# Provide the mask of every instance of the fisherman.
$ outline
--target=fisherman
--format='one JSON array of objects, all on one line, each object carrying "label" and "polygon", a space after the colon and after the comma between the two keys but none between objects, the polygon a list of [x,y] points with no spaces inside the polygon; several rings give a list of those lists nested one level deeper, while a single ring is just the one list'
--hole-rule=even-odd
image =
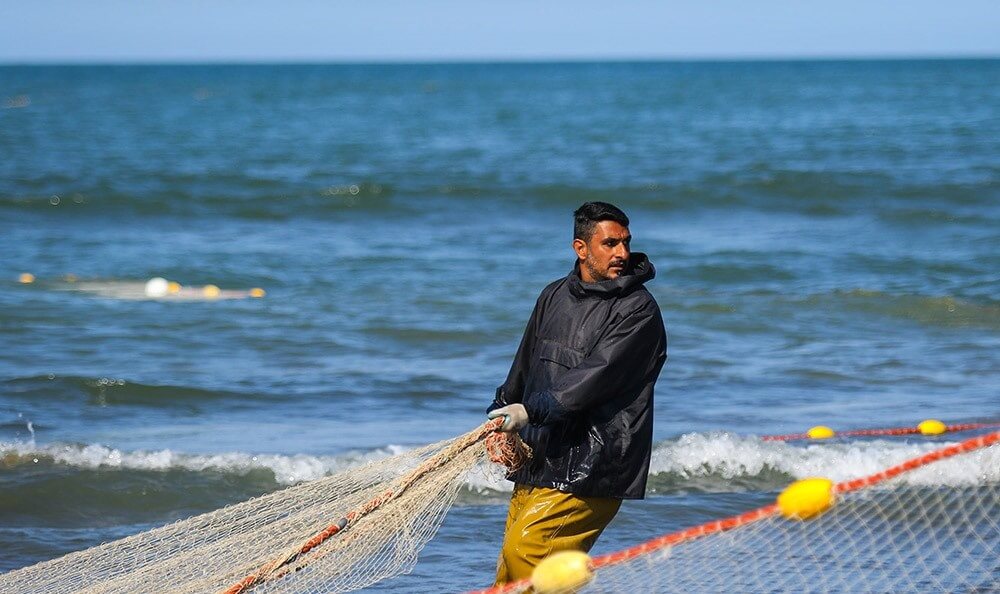
[{"label": "fisherman", "polygon": [[666,358],[667,339],[659,307],[643,284],[655,277],[654,267],[645,254],[630,251],[629,219],[617,206],[602,202],[586,202],[575,211],[573,249],[578,260],[570,274],[544,287],[529,319],[506,381],[497,389],[494,401],[488,408],[488,418],[505,417],[500,431],[517,432],[534,453],[531,463],[507,476],[514,484],[496,576],[497,584],[529,577],[534,567],[550,553],[565,550],[589,551],[618,510],[623,499],[643,499],[652,447],[653,388]]}]

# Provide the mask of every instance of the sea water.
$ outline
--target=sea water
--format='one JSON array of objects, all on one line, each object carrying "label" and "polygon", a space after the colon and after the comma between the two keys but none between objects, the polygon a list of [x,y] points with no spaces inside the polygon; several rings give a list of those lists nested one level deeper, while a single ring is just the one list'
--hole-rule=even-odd
[{"label": "sea water", "polygon": [[[956,423],[1000,418],[1000,60],[820,62],[1,67],[0,84],[0,571],[21,567],[461,433],[476,426],[509,364],[538,291],[571,269],[572,210],[585,200],[613,201],[630,215],[634,249],[648,253],[658,272],[648,287],[659,303],[670,337],[669,358],[656,388],[655,442],[647,500],[626,503],[594,552],[607,552],[662,533],[768,503],[788,480],[820,474],[839,480],[865,474],[958,438],[841,439],[819,444],[761,442],[752,435],[803,431],[819,422],[836,428],[911,425],[929,416]],[[414,573],[381,587],[388,591],[456,591],[490,584],[510,485],[480,477],[471,479],[436,539],[426,548]],[[153,277],[230,289],[265,288],[264,299],[121,299],[73,287],[142,283]],[[943,485],[995,480],[997,468],[972,468],[927,479]]]}]

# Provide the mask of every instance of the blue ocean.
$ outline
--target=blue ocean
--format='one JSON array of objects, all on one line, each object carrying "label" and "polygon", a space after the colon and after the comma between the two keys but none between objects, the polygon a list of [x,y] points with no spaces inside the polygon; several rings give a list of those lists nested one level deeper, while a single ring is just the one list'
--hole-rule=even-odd
[{"label": "blue ocean", "polygon": [[[821,443],[765,443],[754,437],[826,425],[839,429],[909,426],[929,417],[957,424],[1000,420],[1000,60],[560,63],[375,65],[0,66],[0,572],[19,568],[469,431],[478,425],[507,370],[538,292],[573,267],[571,212],[586,200],[610,201],[629,213],[634,250],[648,253],[658,275],[647,285],[661,307],[669,336],[668,359],[656,388],[655,442],[647,499],[627,502],[594,549],[606,553],[679,528],[768,504],[787,482],[819,473],[843,481],[960,439],[956,436],[837,439]],[[511,485],[474,475],[413,572],[375,589],[382,591],[461,591],[491,584]],[[144,298],[143,283],[156,276],[189,288],[216,285],[222,298]],[[975,483],[984,471],[938,476],[941,485]],[[264,289],[264,298],[244,298],[251,287]]]}]

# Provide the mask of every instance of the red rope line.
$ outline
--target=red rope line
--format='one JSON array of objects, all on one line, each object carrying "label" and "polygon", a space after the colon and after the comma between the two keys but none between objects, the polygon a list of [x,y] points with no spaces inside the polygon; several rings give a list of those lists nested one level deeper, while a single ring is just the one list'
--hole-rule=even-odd
[{"label": "red rope line", "polygon": [[741,514],[709,522],[679,531],[661,536],[624,550],[593,558],[593,567],[597,568],[621,563],[656,550],[676,545],[710,535],[731,530],[774,515],[778,510],[777,504],[771,504]]},{"label": "red rope line", "polygon": [[358,520],[399,495],[428,472],[437,468],[459,452],[468,448],[499,429],[504,421],[503,417],[488,421],[473,431],[459,438],[451,445],[438,454],[426,460],[403,479],[396,490],[388,489],[334,523],[328,526],[304,542],[294,553],[280,557],[264,565],[256,571],[223,591],[219,594],[242,594],[269,579],[285,575],[288,571],[275,572],[323,543],[333,536],[341,532]]},{"label": "red rope line", "polygon": [[937,461],[986,447],[1000,442],[1000,430],[963,441],[957,444],[933,451],[871,475],[839,483],[834,486],[835,493],[845,493],[869,487]]},{"label": "red rope line", "polygon": [[[632,547],[593,558],[591,564],[593,569],[619,564],[656,550],[674,546],[706,536],[731,530],[775,515],[778,511],[778,504],[771,504],[741,514],[709,522],[658,537]],[[947,447],[930,452],[879,472],[865,477],[834,484],[834,493],[845,493],[869,487],[943,459],[966,453],[1000,443],[1000,431],[969,439]],[[518,581],[480,590],[471,591],[466,594],[503,594],[522,591],[530,587],[530,579],[523,579]]]},{"label": "red rope line", "polygon": [[[918,426],[908,427],[883,428],[836,431],[834,436],[841,437],[878,436],[890,436],[920,434]],[[946,425],[946,433],[995,428],[1000,427],[1000,423],[966,423],[962,424]],[[811,439],[807,433],[796,433],[790,434],[761,436],[762,441],[786,441]]]}]

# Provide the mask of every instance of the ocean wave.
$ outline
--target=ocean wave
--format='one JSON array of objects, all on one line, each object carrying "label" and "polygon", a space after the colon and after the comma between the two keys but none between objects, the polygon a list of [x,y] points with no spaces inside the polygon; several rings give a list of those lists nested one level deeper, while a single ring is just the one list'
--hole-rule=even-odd
[{"label": "ocean wave", "polygon": [[3,382],[6,395],[33,398],[82,400],[90,404],[99,406],[136,405],[155,407],[198,409],[203,403],[229,399],[244,401],[256,397],[252,394],[220,390],[211,390],[187,386],[146,384],[116,377],[63,376],[54,374],[9,379]]},{"label": "ocean wave", "polygon": [[366,452],[354,452],[339,456],[260,454],[237,452],[210,454],[195,454],[176,452],[169,449],[127,451],[100,444],[53,444],[37,445],[31,442],[0,442],[0,467],[15,468],[19,466],[44,464],[65,466],[89,470],[156,471],[182,470],[196,473],[209,472],[244,475],[261,470],[271,471],[278,486],[313,480],[356,466],[406,451],[400,446],[390,445],[380,449]]},{"label": "ocean wave", "polygon": [[226,175],[207,179],[175,172],[152,173],[130,182],[103,182],[87,187],[71,186],[73,180],[48,177],[36,181],[23,180],[20,194],[0,194],[0,208],[49,213],[124,213],[153,216],[162,215],[195,216],[209,214],[254,219],[279,219],[341,213],[348,209],[375,212],[406,211],[423,208],[423,200],[434,199],[468,203],[473,209],[484,201],[521,202],[556,207],[575,206],[584,201],[627,201],[645,209],[667,211],[741,207],[766,212],[794,212],[819,217],[844,215],[878,201],[880,217],[906,224],[944,221],[967,224],[991,223],[995,196],[988,179],[960,185],[943,180],[912,185],[885,172],[786,170],[766,167],[740,171],[707,171],[681,179],[653,180],[642,183],[608,183],[599,185],[536,179],[501,180],[494,177],[430,175],[399,179],[381,178],[325,183],[311,175],[306,179],[263,178],[252,174]]},{"label": "ocean wave", "polygon": [[914,294],[894,294],[877,290],[853,289],[835,291],[831,294],[814,296],[808,299],[815,302],[824,302],[832,299],[849,308],[874,313],[909,319],[925,325],[952,327],[981,327],[995,329],[1000,329],[1000,305],[993,303],[979,303],[951,296],[933,296]]},{"label": "ocean wave", "polygon": [[[692,433],[659,443],[653,449],[650,468],[650,489],[652,493],[699,491],[766,491],[779,489],[792,480],[813,476],[824,476],[837,482],[868,475],[952,443],[924,438],[906,438],[867,440],[854,439],[819,443],[774,442],[728,433]],[[273,475],[275,488],[320,478],[407,451],[404,446],[392,445],[369,451],[356,451],[334,456],[259,454],[240,452],[197,454],[178,452],[167,449],[126,451],[100,444],[36,444],[32,442],[0,442],[0,467],[15,469],[26,466],[53,465],[87,470],[128,471],[178,471],[243,475],[265,471]],[[925,486],[967,486],[1000,483],[1000,446],[950,459],[904,475],[900,480],[907,484]],[[469,494],[492,498],[511,489],[500,468],[489,465],[474,469],[467,479],[465,487]]]},{"label": "ocean wave", "polygon": [[[711,491],[776,490],[794,480],[817,476],[825,477],[837,482],[869,475],[952,443],[925,439],[907,439],[849,440],[805,444],[790,442],[764,441],[757,438],[725,433],[690,433],[672,441],[659,444],[653,452],[650,473],[652,491],[700,490]],[[933,464],[903,475],[899,480],[905,484],[920,486],[969,486],[1000,483],[1000,447],[992,447]]]},{"label": "ocean wave", "polygon": [[434,185],[430,184],[398,184],[399,195],[452,196],[469,199],[480,197],[499,198],[509,201],[527,200],[534,204],[572,207],[586,201],[620,202],[624,199],[646,209],[668,211],[739,207],[769,212],[795,212],[817,217],[838,216],[855,212],[858,206],[870,207],[876,200],[890,219],[897,210],[910,214],[918,203],[953,222],[980,223],[991,221],[989,212],[975,212],[970,206],[993,207],[989,177],[980,181],[960,184],[943,179],[915,184],[888,171],[868,171],[792,170],[757,164],[746,169],[733,171],[703,171],[679,178],[652,180],[641,183],[612,183],[597,185],[536,180],[521,180],[517,183],[471,179],[459,184]]},{"label": "ocean wave", "polygon": [[711,262],[686,265],[678,265],[670,266],[668,270],[671,280],[675,282],[688,281],[711,283],[715,286],[736,285],[765,282],[771,283],[787,281],[796,279],[796,274],[788,269],[776,265],[739,262],[717,263]]},{"label": "ocean wave", "polygon": [[962,290],[966,295],[932,295],[916,293],[904,293],[865,288],[834,289],[824,292],[798,295],[769,287],[763,283],[774,278],[783,283],[782,274],[789,277],[792,272],[771,266],[735,265],[721,267],[706,265],[693,265],[666,269],[672,279],[681,278],[696,283],[704,282],[714,287],[724,286],[728,282],[745,282],[756,279],[752,287],[723,294],[690,286],[682,290],[674,288],[657,290],[657,297],[664,311],[684,311],[696,315],[740,314],[756,311],[754,307],[766,307],[771,314],[779,310],[790,315],[800,311],[828,313],[838,311],[853,315],[859,313],[894,319],[903,319],[925,326],[953,328],[980,328],[1000,330],[1000,302],[985,294],[993,286],[983,282],[984,296],[973,294],[979,290],[975,283],[968,283]]},{"label": "ocean wave", "polygon": [[388,184],[362,181],[344,184],[308,186],[276,180],[263,180],[252,177],[225,177],[212,180],[207,188],[182,175],[162,174],[145,179],[134,188],[122,188],[105,184],[83,188],[59,188],[32,189],[17,195],[0,195],[0,208],[56,214],[118,213],[151,216],[173,216],[226,215],[238,218],[271,220],[340,212],[349,209],[372,211],[401,209],[404,205],[391,202],[392,186]]},{"label": "ocean wave", "polygon": [[[982,328],[1000,330],[1000,303],[991,296],[961,295],[932,295],[917,293],[906,293],[867,288],[833,289],[825,292],[799,295],[766,288],[757,283],[752,289],[736,291],[735,296],[723,301],[714,293],[696,289],[662,291],[657,296],[665,310],[682,310],[698,314],[729,314],[751,309],[758,302],[770,308],[777,307],[827,312],[836,311],[868,314],[906,320],[927,326],[954,328]],[[727,283],[726,275],[738,282],[744,282],[756,275],[757,279],[781,278],[782,270],[769,266],[751,266],[729,265],[723,268],[707,265],[696,265],[667,270],[673,279],[679,277],[693,281],[710,281],[714,287]],[[977,289],[974,283],[969,283],[965,289],[969,294]]]}]

